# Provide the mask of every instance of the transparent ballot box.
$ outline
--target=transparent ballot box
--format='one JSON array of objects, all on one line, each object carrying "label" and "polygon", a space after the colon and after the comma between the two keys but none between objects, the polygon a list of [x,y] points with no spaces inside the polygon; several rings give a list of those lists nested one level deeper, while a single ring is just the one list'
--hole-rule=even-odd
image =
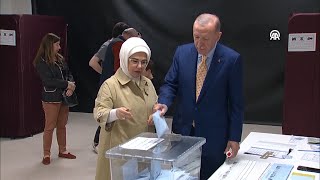
[{"label": "transparent ballot box", "polygon": [[175,180],[179,179],[188,180],[196,180],[200,178],[201,156],[202,145],[206,143],[206,139],[201,137],[197,137],[183,136],[175,134],[167,134],[159,139],[155,133],[142,133],[127,142],[106,151],[106,157],[110,159],[111,176],[112,180]]}]

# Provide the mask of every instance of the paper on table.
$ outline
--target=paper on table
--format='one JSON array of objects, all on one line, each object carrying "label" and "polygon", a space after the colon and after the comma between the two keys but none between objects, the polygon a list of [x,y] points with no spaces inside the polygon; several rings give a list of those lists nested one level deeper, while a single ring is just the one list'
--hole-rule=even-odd
[{"label": "paper on table", "polygon": [[272,157],[283,159],[287,157],[288,158],[290,157],[288,156],[287,156],[290,152],[296,145],[294,144],[287,144],[274,142],[262,141],[258,141],[250,147],[251,148],[244,153],[246,154],[259,155],[261,156],[270,151],[274,154],[273,155]]},{"label": "paper on table", "polygon": [[306,153],[302,156],[301,160],[303,160],[313,162],[320,162],[320,153]]},{"label": "paper on table", "polygon": [[284,157],[289,153],[285,151],[272,150],[259,148],[251,147],[250,149],[243,153],[246,154],[259,155],[261,156],[268,152],[269,151],[270,151],[274,154],[272,154],[273,156],[271,157],[277,158],[284,159]]},{"label": "paper on table", "polygon": [[230,164],[225,162],[209,179],[212,180],[221,179],[226,180],[230,180],[255,179],[259,179],[264,172],[268,167],[270,163],[260,161],[242,160],[236,160],[238,161],[234,161]]},{"label": "paper on table", "polygon": [[294,166],[293,165],[285,164],[272,164],[272,165],[263,175],[261,179],[262,180],[287,180],[288,176],[290,175],[291,171],[292,170]]},{"label": "paper on table", "polygon": [[311,144],[320,144],[320,138],[312,137],[308,137],[308,143]]},{"label": "paper on table", "polygon": [[303,143],[304,145],[305,141],[306,138],[305,137],[297,136],[292,135],[289,141],[289,143],[292,143],[297,145],[298,144],[302,144]]},{"label": "paper on table", "polygon": [[292,180],[315,180],[315,176],[310,174],[301,173],[295,172],[294,171],[289,179]]},{"label": "paper on table", "polygon": [[127,149],[148,150],[155,146],[164,140],[165,139],[159,138],[149,138],[141,137],[137,137],[122,145],[119,146],[126,149]]},{"label": "paper on table", "polygon": [[252,147],[254,147],[264,149],[272,150],[283,151],[288,152],[290,148],[291,149],[295,149],[293,148],[297,145],[291,144],[279,143],[275,142],[263,141],[259,141],[252,145]]}]

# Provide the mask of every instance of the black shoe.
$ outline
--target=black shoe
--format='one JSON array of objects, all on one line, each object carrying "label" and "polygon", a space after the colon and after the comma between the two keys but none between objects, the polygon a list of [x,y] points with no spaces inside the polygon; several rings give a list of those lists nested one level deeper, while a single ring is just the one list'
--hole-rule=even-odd
[{"label": "black shoe", "polygon": [[97,148],[98,144],[98,143],[93,142],[92,145],[93,150],[97,155],[98,153],[98,146]]}]

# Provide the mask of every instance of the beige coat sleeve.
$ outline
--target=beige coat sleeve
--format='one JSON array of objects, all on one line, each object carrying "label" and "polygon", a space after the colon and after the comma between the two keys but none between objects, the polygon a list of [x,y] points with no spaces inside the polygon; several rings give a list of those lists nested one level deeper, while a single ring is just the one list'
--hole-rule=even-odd
[{"label": "beige coat sleeve", "polygon": [[116,95],[114,88],[110,88],[110,85],[106,82],[104,82],[100,88],[96,99],[95,102],[95,106],[93,110],[94,119],[99,123],[101,127],[105,126],[109,116],[109,112],[112,110],[114,105],[113,100],[114,99]]}]

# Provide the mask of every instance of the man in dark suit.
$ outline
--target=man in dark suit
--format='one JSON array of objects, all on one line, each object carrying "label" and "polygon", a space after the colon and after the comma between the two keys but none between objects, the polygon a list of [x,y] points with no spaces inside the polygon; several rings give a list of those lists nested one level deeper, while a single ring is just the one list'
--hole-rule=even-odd
[{"label": "man in dark suit", "polygon": [[244,114],[244,106],[242,80],[242,62],[240,54],[218,42],[221,36],[220,27],[220,20],[216,15],[210,14],[202,14],[196,18],[193,27],[193,31],[194,43],[187,44],[177,47],[172,64],[166,76],[164,85],[160,88],[159,103],[155,105],[154,110],[160,110],[163,116],[172,103],[175,97],[177,97],[177,108],[173,120],[173,132],[178,134],[205,137],[207,141],[203,147],[201,165],[201,179],[208,179],[219,167],[225,160],[227,151],[232,151],[231,159],[236,156],[240,147],[239,143],[241,139],[243,118]]}]

